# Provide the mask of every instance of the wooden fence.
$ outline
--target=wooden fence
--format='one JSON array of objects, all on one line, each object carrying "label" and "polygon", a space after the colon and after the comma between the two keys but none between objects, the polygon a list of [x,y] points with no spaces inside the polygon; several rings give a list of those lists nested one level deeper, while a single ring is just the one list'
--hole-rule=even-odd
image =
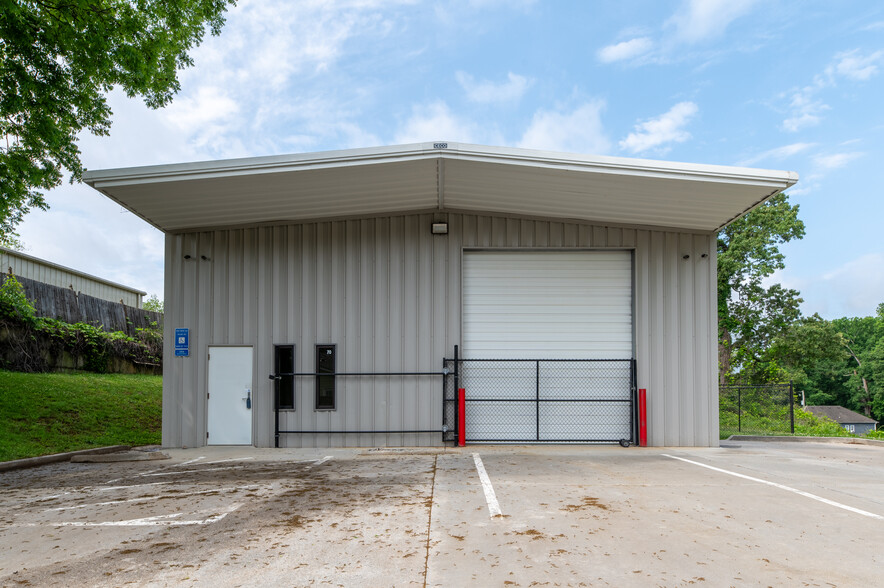
[{"label": "wooden fence", "polygon": [[[163,314],[136,308],[119,303],[105,300],[71,290],[22,277],[15,277],[22,284],[26,296],[33,304],[38,316],[58,319],[68,323],[81,322],[103,327],[105,331],[122,331],[133,337],[138,328],[162,327]],[[1,284],[6,278],[5,273],[0,280]]]}]

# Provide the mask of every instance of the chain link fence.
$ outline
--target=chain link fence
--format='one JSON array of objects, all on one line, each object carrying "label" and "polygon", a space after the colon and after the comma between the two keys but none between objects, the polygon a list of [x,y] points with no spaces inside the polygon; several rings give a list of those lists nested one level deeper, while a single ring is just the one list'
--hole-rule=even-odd
[{"label": "chain link fence", "polygon": [[[618,360],[471,360],[446,360],[445,366],[453,373],[456,365],[458,386],[466,389],[465,409],[466,437],[467,442],[530,443],[607,443],[634,440],[634,361],[630,359]],[[445,391],[444,422],[453,433],[457,417],[455,378],[450,378]]]},{"label": "chain link fence", "polygon": [[760,385],[733,385],[720,387],[719,405],[721,438],[725,438],[735,434],[752,435],[773,435],[794,434],[794,396],[791,382],[787,383]]}]

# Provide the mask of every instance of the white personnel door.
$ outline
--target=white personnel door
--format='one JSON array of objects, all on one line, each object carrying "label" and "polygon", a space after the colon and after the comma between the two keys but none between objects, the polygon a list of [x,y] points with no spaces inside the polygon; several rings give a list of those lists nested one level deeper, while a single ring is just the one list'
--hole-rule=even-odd
[{"label": "white personnel door", "polygon": [[216,346],[209,347],[208,376],[208,413],[207,420],[208,434],[207,445],[252,445],[252,393],[253,375],[252,371],[253,351],[251,346],[235,347]]}]

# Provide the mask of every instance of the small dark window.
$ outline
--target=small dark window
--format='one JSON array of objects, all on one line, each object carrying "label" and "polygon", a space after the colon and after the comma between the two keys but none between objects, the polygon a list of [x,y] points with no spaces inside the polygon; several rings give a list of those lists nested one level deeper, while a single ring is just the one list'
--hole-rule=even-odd
[{"label": "small dark window", "polygon": [[275,381],[275,391],[279,409],[295,409],[294,381],[295,365],[294,345],[275,345],[275,373],[278,377]]},{"label": "small dark window", "polygon": [[[320,375],[316,377],[316,409],[321,410],[335,409],[335,375]],[[316,345],[316,374],[334,374],[336,371],[336,345]]]}]

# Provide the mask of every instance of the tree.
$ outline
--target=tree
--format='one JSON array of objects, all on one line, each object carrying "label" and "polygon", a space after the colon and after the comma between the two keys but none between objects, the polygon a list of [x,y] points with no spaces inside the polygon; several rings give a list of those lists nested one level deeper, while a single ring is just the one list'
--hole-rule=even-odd
[{"label": "tree", "polygon": [[788,326],[800,317],[799,305],[802,301],[797,291],[776,283],[766,288],[762,283],[777,270],[785,267],[784,256],[779,250],[778,245],[804,237],[804,224],[798,217],[798,205],[790,205],[787,195],[780,193],[723,229],[718,238],[719,375],[721,384],[726,384],[727,377],[735,371],[750,368],[756,363],[775,337],[783,333]]},{"label": "tree", "polygon": [[770,379],[792,380],[796,389],[806,392],[808,404],[838,404],[843,401],[846,379],[844,367],[850,356],[846,348],[847,339],[840,333],[833,323],[821,318],[817,313],[810,317],[800,319],[785,329],[783,333],[776,337],[768,349],[764,352],[762,365],[768,370]]},{"label": "tree", "polygon": [[160,313],[164,313],[164,304],[162,300],[160,300],[156,294],[152,294],[143,302],[142,306],[143,310],[151,311]]},{"label": "tree", "polygon": [[117,85],[130,97],[142,96],[151,109],[166,106],[179,89],[178,70],[193,64],[188,52],[200,43],[207,28],[214,36],[220,33],[228,0],[0,0],[0,134],[5,140],[0,146],[0,235],[15,238],[15,227],[31,208],[47,209],[43,192],[61,184],[64,169],[70,173],[72,182],[80,179],[83,171],[76,137],[84,129],[96,135],[108,135],[112,114],[105,95]]},{"label": "tree", "polygon": [[15,234],[0,232],[0,247],[4,247],[8,249],[19,251],[25,251],[26,249],[24,244]]},{"label": "tree", "polygon": [[844,405],[851,409],[863,411],[867,416],[871,416],[877,397],[884,393],[881,388],[884,384],[884,370],[882,370],[881,357],[884,353],[884,349],[877,349],[884,341],[884,319],[880,312],[878,317],[849,317],[833,320],[833,324],[844,336],[845,348],[848,352],[849,357],[843,368],[848,377],[847,394],[847,401]]}]

